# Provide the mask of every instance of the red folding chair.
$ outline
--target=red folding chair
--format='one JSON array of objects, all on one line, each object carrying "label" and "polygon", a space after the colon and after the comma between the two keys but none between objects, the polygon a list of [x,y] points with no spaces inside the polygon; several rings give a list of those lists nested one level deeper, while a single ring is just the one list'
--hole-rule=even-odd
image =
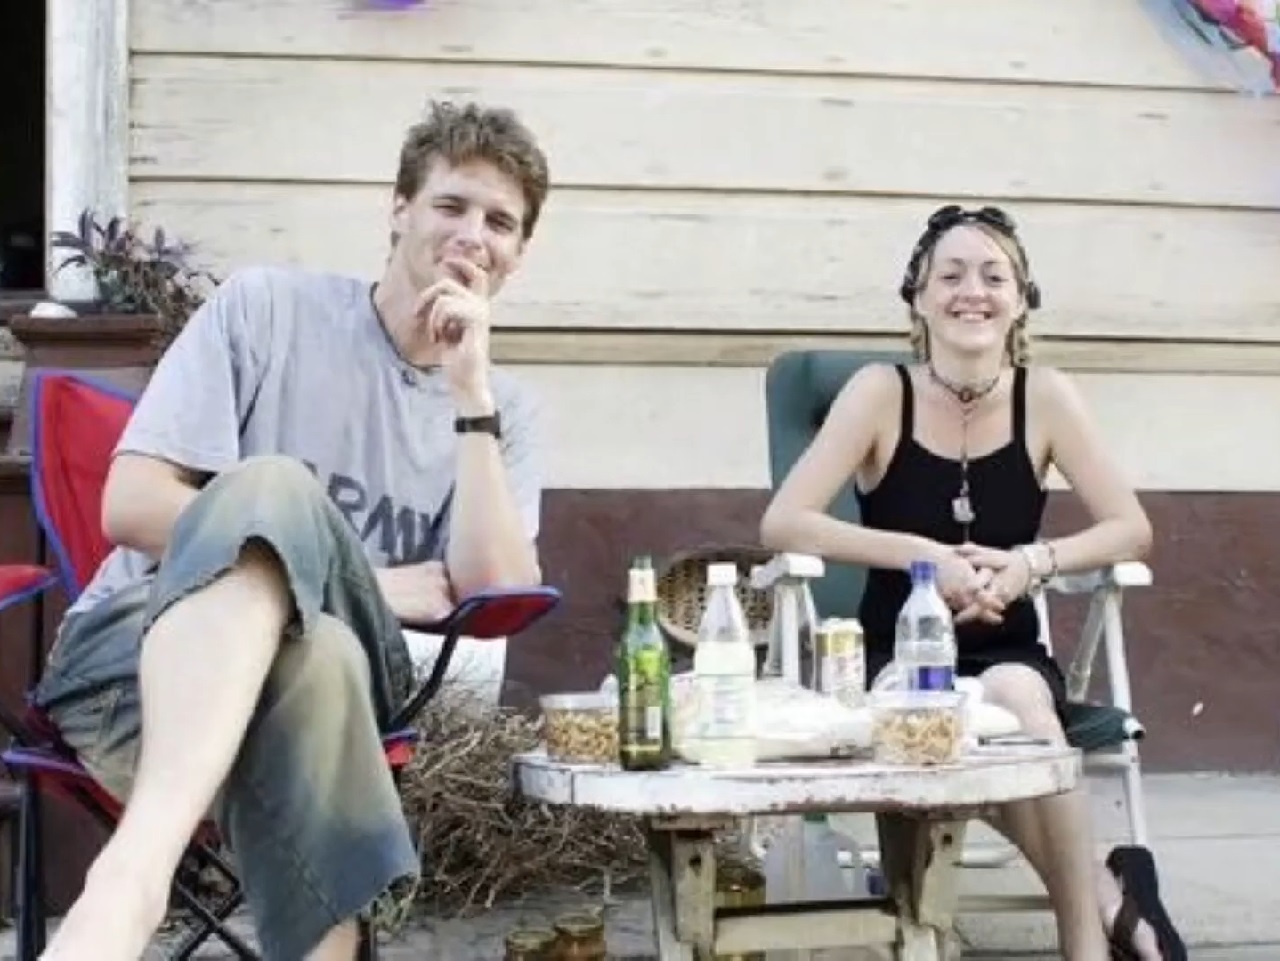
[{"label": "red folding chair", "polygon": [[[31,392],[32,455],[31,474],[32,497],[43,542],[51,549],[59,573],[34,566],[0,566],[0,610],[25,600],[35,600],[38,626],[42,592],[59,581],[73,600],[84,588],[111,548],[101,525],[103,491],[113,451],[131,413],[135,399],[116,388],[77,373],[48,371],[35,374]],[[12,733],[12,745],[1,757],[21,788],[16,844],[15,915],[17,926],[17,961],[36,961],[46,944],[47,918],[44,903],[40,822],[42,792],[56,793],[77,803],[111,830],[123,812],[120,804],[98,784],[60,737],[55,726],[30,698],[43,666],[38,628],[33,634],[26,711],[21,717],[0,709],[0,720]],[[430,676],[394,719],[382,741],[387,760],[396,778],[412,758],[417,734],[410,724],[441,685],[460,636],[487,639],[515,636],[551,611],[560,600],[559,591],[545,587],[482,592],[464,599],[446,620],[425,629],[444,638]],[[191,914],[167,956],[187,960],[211,935],[218,938],[240,958],[257,959],[257,953],[224,923],[244,899],[234,867],[220,854],[217,827],[209,821],[196,830],[173,882],[173,898]],[[369,919],[361,919],[361,961],[376,959],[376,940]],[[214,896],[202,895],[198,880],[210,870],[225,880]]]}]

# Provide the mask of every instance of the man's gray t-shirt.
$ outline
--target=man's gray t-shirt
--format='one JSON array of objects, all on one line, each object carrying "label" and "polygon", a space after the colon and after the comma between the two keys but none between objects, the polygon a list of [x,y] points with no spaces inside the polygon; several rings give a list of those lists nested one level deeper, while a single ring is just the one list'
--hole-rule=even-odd
[{"label": "man's gray t-shirt", "polygon": [[[448,504],[456,473],[455,411],[443,371],[415,369],[399,356],[373,308],[371,284],[360,280],[288,268],[257,268],[238,272],[220,285],[162,357],[115,450],[157,457],[200,472],[217,474],[254,455],[287,455],[307,464],[358,534],[375,568],[442,558],[448,535]],[[541,486],[535,463],[535,412],[531,397],[515,379],[495,368],[490,381],[502,422],[501,456],[529,539],[537,539]],[[71,610],[82,612],[148,575],[155,564],[140,552],[119,548],[111,553]]]}]

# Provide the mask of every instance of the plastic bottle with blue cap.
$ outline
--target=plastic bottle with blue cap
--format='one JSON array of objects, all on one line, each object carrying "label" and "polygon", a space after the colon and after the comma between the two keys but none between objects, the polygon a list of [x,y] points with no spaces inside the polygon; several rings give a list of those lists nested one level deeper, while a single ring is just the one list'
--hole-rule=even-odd
[{"label": "plastic bottle with blue cap", "polygon": [[949,691],[954,689],[957,652],[952,614],[937,587],[937,569],[933,561],[919,560],[910,564],[911,591],[901,609],[896,624],[894,659],[898,666],[901,686],[906,690]]}]

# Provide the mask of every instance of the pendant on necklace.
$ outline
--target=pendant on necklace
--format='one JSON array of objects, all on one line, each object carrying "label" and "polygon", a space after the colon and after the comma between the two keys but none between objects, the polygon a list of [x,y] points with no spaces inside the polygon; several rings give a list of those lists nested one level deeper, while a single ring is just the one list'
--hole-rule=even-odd
[{"label": "pendant on necklace", "polygon": [[967,494],[962,494],[953,500],[952,504],[953,512],[953,516],[957,523],[965,525],[972,524],[977,517],[971,503],[970,499]]}]

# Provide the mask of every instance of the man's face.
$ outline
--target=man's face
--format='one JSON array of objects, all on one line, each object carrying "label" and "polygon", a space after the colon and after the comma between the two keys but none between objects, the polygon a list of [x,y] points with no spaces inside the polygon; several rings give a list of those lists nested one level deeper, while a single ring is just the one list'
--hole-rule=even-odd
[{"label": "man's face", "polygon": [[406,272],[412,288],[420,292],[445,275],[466,284],[469,279],[446,266],[453,259],[468,260],[487,275],[489,295],[495,294],[520,262],[525,247],[522,226],[527,204],[517,181],[485,160],[473,160],[454,166],[441,158],[433,161],[421,187],[413,198],[395,196],[391,217],[391,229],[400,237],[392,259]]}]

